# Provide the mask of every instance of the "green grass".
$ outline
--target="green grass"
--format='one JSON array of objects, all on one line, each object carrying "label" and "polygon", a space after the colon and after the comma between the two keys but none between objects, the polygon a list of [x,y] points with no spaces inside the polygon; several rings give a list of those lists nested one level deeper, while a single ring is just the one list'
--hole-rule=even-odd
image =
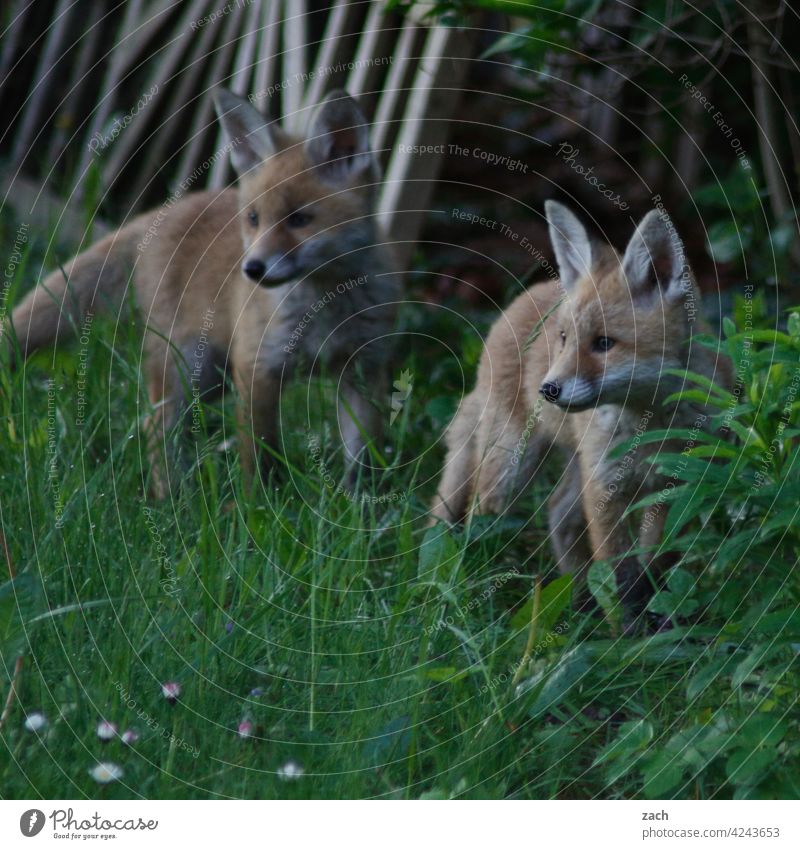
[{"label": "green grass", "polygon": [[[309,415],[331,469],[340,471],[327,386],[299,384],[284,400],[285,454],[290,464],[272,486],[248,498],[242,490],[235,451],[220,450],[231,425],[229,406],[210,408],[208,441],[196,446],[198,461],[172,501],[154,502],[145,496],[149,470],[137,424],[147,406],[137,367],[141,339],[131,321],[95,320],[84,355],[77,343],[55,356],[41,353],[21,372],[0,374],[0,521],[18,577],[0,587],[3,700],[16,655],[26,655],[17,701],[2,735],[0,786],[5,798],[422,797],[532,798],[798,796],[797,637],[796,585],[747,597],[741,610],[725,612],[706,605],[675,619],[676,628],[651,637],[620,637],[610,619],[574,610],[568,581],[554,573],[545,530],[546,481],[530,494],[524,509],[502,520],[480,519],[466,530],[425,532],[425,512],[442,460],[441,432],[461,390],[461,364],[444,354],[436,338],[467,352],[465,381],[471,381],[479,345],[450,314],[416,305],[403,312],[402,325],[413,342],[399,352],[395,378],[409,368],[414,388],[383,446],[388,470],[353,499],[328,486],[306,450]],[[98,741],[94,728],[102,718],[141,733],[132,747]],[[100,787],[88,773],[98,761],[112,761],[125,769],[122,781]],[[42,710],[50,725],[41,735],[24,730],[25,714]],[[733,577],[749,589],[763,577],[744,561]],[[276,772],[291,759],[306,771],[298,781],[281,781]],[[160,684],[180,681],[182,697],[173,707],[161,696]],[[531,635],[532,588],[537,575],[545,586]],[[712,590],[721,578],[697,568],[698,594]],[[520,688],[512,682],[528,645],[531,650]],[[86,356],[85,409],[78,391],[81,357]],[[242,740],[236,731],[242,720],[252,721],[255,736]],[[17,270],[29,283],[35,262]],[[13,243],[14,227],[6,223],[1,235]]]}]

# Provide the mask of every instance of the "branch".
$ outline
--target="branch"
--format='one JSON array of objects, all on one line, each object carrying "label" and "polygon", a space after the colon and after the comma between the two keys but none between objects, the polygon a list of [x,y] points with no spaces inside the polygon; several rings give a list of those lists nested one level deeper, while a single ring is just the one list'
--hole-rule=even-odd
[{"label": "branch", "polygon": [[[773,214],[779,222],[786,222],[793,213],[793,204],[787,188],[787,182],[780,164],[778,151],[780,134],[774,87],[771,81],[771,70],[769,66],[769,52],[774,39],[761,20],[767,17],[766,2],[762,0],[753,5],[747,24],[748,39],[751,53],[751,65],[754,100],[758,129],[759,146]],[[800,262],[800,244],[794,239],[789,249],[795,262]]]}]

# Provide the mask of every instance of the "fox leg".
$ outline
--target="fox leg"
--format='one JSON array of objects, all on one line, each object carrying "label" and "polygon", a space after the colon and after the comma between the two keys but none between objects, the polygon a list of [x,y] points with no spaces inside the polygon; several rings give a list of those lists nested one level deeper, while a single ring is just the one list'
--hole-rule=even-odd
[{"label": "fox leg", "polygon": [[508,510],[511,505],[527,488],[539,464],[547,442],[529,426],[517,410],[501,410],[493,414],[493,420],[486,422],[484,434],[480,440],[484,448],[478,459],[478,465],[476,509],[481,513],[500,514]]},{"label": "fox leg", "polygon": [[635,544],[631,543],[628,523],[624,515],[629,505],[628,499],[618,493],[608,499],[608,490],[598,478],[592,474],[594,470],[586,456],[581,454],[582,468],[585,480],[584,491],[584,508],[594,560],[608,560],[614,565],[620,597],[630,618],[643,611],[651,592],[650,584],[638,558],[631,551]]},{"label": "fox leg", "polygon": [[571,574],[579,578],[583,577],[592,559],[592,554],[588,539],[587,524],[584,512],[581,469],[577,460],[571,458],[566,467],[561,480],[548,501],[548,519],[550,539],[561,574]]},{"label": "fox leg", "polygon": [[656,579],[670,567],[676,564],[678,556],[671,552],[665,552],[657,553],[656,549],[662,541],[664,529],[670,506],[664,502],[654,507],[648,508],[642,517],[640,528],[640,545],[649,550],[647,555],[649,561],[648,568],[652,576]]},{"label": "fox leg", "polygon": [[[349,486],[354,485],[358,475],[359,463],[370,466],[367,448],[369,443],[379,438],[382,431],[381,411],[349,380],[343,378],[338,404],[337,418],[345,454],[346,481]],[[382,397],[381,389],[376,387],[376,397]],[[386,381],[380,381],[381,386],[385,387]]]},{"label": "fox leg", "polygon": [[[218,394],[222,384],[220,357],[211,345],[206,344],[200,349],[195,339],[182,344],[169,344],[159,336],[147,341],[146,369],[148,386],[148,395],[152,411],[146,418],[144,423],[151,471],[151,490],[154,497],[162,499],[168,495],[168,469],[173,468],[176,473],[186,471],[189,459],[182,449],[181,438],[199,430],[199,411],[197,407],[202,399]],[[180,423],[184,432],[177,434],[173,432]],[[179,442],[169,443],[174,434]]]},{"label": "fox leg", "polygon": [[479,402],[472,396],[467,396],[461,404],[447,430],[446,438],[448,450],[441,481],[431,508],[431,520],[441,520],[456,523],[464,520],[468,511],[476,483],[478,442],[477,431],[480,408]]},{"label": "fox leg", "polygon": [[274,459],[266,447],[278,449],[279,435],[278,421],[281,386],[281,378],[269,369],[262,368],[256,363],[243,367],[234,367],[233,379],[237,394],[236,417],[240,462],[245,485],[249,489],[256,481],[257,474],[265,481],[274,463]]},{"label": "fox leg", "polygon": [[184,394],[181,390],[179,372],[166,344],[151,346],[146,365],[148,395],[151,411],[145,418],[143,425],[150,468],[150,490],[153,497],[159,500],[165,499],[169,493],[169,466],[172,465],[173,452],[168,444],[168,436],[179,418],[181,409],[184,404]]}]

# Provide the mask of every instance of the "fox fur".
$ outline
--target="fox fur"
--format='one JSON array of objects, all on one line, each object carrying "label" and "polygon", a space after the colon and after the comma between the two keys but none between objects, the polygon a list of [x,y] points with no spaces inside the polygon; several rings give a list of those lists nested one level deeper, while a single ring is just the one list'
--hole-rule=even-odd
[{"label": "fox fur", "polygon": [[152,412],[146,423],[152,468],[152,488],[157,497],[167,494],[170,459],[167,436],[174,426],[186,423],[193,395],[207,397],[221,388],[222,374],[229,373],[236,388],[239,449],[245,475],[269,468],[271,452],[258,450],[261,443],[278,449],[278,405],[282,383],[301,363],[306,367],[324,366],[340,384],[339,426],[352,476],[369,438],[377,437],[383,414],[357,387],[357,372],[368,378],[372,400],[388,394],[388,344],[400,290],[399,273],[375,218],[374,203],[380,180],[379,166],[369,146],[367,121],[356,102],[343,91],[332,92],[314,111],[305,138],[293,138],[275,124],[269,124],[248,102],[220,88],[213,97],[238,178],[238,188],[192,193],[158,210],[141,214],[51,274],[13,310],[11,321],[21,355],[58,343],[72,334],[89,311],[118,310],[131,290],[144,327],[144,366]]},{"label": "fox fur", "polygon": [[648,428],[703,426],[707,420],[702,408],[686,402],[662,403],[682,382],[666,370],[687,368],[725,385],[731,381],[730,363],[693,339],[709,330],[702,318],[699,290],[685,258],[683,246],[669,218],[655,209],[642,218],[622,257],[610,246],[593,241],[580,221],[565,206],[549,200],[546,215],[561,279],[532,286],[515,300],[494,325],[486,341],[474,390],[464,399],[447,432],[448,455],[432,511],[434,518],[450,522],[462,521],[470,511],[499,514],[507,509],[554,454],[563,462],[564,471],[548,502],[550,540],[561,570],[580,575],[594,560],[614,561],[620,590],[630,608],[641,608],[649,589],[634,548],[655,549],[661,540],[668,504],[655,505],[636,527],[625,514],[633,503],[667,485],[647,460],[656,448],[636,444],[622,457],[611,457],[612,449]]}]

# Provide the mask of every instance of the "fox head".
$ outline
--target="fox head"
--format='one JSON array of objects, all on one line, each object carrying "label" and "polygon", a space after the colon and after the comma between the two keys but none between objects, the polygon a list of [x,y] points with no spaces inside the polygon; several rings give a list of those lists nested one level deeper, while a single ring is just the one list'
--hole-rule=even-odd
[{"label": "fox head", "polygon": [[576,411],[604,404],[636,405],[647,404],[674,382],[664,371],[686,365],[692,320],[699,296],[679,238],[666,216],[653,209],[640,221],[622,257],[609,246],[593,243],[583,225],[565,206],[553,201],[546,202],[546,215],[565,296],[552,319],[556,336],[551,346],[550,367],[539,390],[543,398],[567,411]]},{"label": "fox head", "polygon": [[373,187],[378,177],[378,165],[370,149],[366,120],[356,101],[342,90],[331,92],[314,111],[304,140],[292,137],[275,123],[270,123],[247,101],[221,88],[214,93],[215,107],[231,151],[231,160],[239,178],[240,215],[243,240],[242,272],[255,283],[269,287],[322,272],[329,275],[349,266],[352,254],[375,243],[375,227],[372,212]]}]

